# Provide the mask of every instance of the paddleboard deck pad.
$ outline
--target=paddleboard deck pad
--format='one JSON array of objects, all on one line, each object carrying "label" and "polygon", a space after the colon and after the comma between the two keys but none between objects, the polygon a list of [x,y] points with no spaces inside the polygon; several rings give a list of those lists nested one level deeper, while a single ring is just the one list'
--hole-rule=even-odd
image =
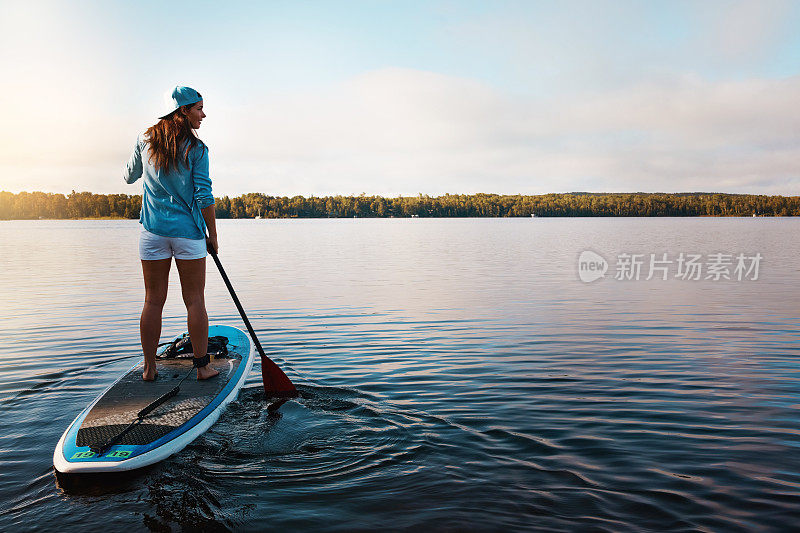
[{"label": "paddleboard deck pad", "polygon": [[143,361],[139,362],[110,386],[76,418],[61,437],[54,453],[54,466],[59,473],[111,472],[136,469],[158,462],[181,450],[214,424],[227,404],[235,399],[250,371],[254,358],[253,346],[246,334],[237,328],[228,326],[210,326],[208,335],[227,338],[227,356],[211,359],[210,366],[220,372],[218,376],[199,382],[193,374],[182,382],[178,394],[156,408],[130,429],[118,442],[99,453],[93,450],[117,436],[137,419],[138,412],[172,389],[192,370],[191,353],[176,358],[155,359],[158,375],[155,381],[145,382],[142,378]]}]

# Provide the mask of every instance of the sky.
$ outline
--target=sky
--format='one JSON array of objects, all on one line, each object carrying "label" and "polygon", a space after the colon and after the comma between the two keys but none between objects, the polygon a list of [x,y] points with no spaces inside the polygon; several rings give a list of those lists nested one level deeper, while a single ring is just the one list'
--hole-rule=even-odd
[{"label": "sky", "polygon": [[222,2],[90,1],[54,2],[0,0],[0,190],[140,194],[141,182],[127,186],[121,177],[138,135],[162,115],[164,93],[175,84],[192,86],[203,95],[206,118],[197,133],[208,145],[215,196],[259,192],[274,195],[402,195],[458,193],[540,194],[556,192],[715,192],[800,195],[800,2],[775,0],[741,1],[414,1],[301,1]]}]

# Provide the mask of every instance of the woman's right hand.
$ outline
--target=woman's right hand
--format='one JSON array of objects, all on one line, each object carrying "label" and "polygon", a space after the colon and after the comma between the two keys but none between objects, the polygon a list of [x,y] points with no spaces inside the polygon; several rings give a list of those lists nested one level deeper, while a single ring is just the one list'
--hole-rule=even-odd
[{"label": "woman's right hand", "polygon": [[207,249],[210,254],[212,252],[212,248],[213,246],[213,251],[214,253],[218,253],[218,244],[216,235],[212,236],[210,236],[206,237]]}]

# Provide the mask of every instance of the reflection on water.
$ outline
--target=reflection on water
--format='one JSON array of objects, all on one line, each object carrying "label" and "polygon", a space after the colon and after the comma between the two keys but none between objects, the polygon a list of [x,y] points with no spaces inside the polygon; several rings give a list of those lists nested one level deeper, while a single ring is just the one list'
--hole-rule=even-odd
[{"label": "reflection on water", "polygon": [[[142,292],[137,253],[138,223],[127,221],[26,221],[1,223],[0,364],[0,528],[99,529],[108,524],[157,530],[186,528],[255,530],[285,528],[308,530],[397,529],[701,529],[723,530],[786,529],[797,522],[800,499],[798,364],[796,219],[449,219],[220,221],[221,258],[265,347],[299,385],[302,395],[271,417],[259,394],[260,370],[257,365],[240,397],[210,431],[180,454],[144,471],[111,478],[54,478],[51,450],[73,417],[137,357],[138,316]],[[612,261],[619,253],[762,253],[759,281],[603,280],[587,284],[578,280],[577,257],[587,248]],[[207,299],[212,322],[240,325],[236,310],[209,260]],[[165,338],[185,329],[176,272],[163,320]]]}]

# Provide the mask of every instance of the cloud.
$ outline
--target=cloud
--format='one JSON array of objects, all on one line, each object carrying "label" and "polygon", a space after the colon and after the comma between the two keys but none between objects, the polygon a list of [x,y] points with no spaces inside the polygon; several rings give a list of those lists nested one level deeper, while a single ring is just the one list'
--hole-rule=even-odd
[{"label": "cloud", "polygon": [[[471,80],[405,69],[376,70],[319,93],[269,95],[258,105],[229,110],[210,138],[219,169],[238,190],[252,178],[264,185],[257,190],[314,193],[427,193],[488,191],[533,193],[576,190],[715,190],[796,193],[786,188],[799,173],[797,166],[800,114],[793,102],[800,86],[800,78],[713,83],[690,77],[674,79],[668,84],[643,84],[599,94],[546,99],[508,95]],[[247,167],[246,161],[264,161]],[[215,136],[224,131],[237,135]]]},{"label": "cloud", "polygon": [[707,5],[707,9],[700,12],[708,31],[702,36],[698,36],[698,40],[720,58],[733,63],[741,64],[743,60],[753,62],[764,61],[787,36],[791,32],[795,31],[791,16],[792,10],[796,6],[789,0],[740,0],[733,2],[727,2]]},{"label": "cloud", "polygon": [[[800,109],[794,104],[800,87],[800,78],[714,82],[691,76],[676,77],[662,83],[647,82],[598,93],[545,98],[507,93],[475,80],[410,69],[390,68],[371,71],[338,84],[303,92],[265,93],[244,105],[207,101],[208,116],[200,133],[209,145],[216,194],[236,194],[253,191],[284,195],[367,194],[397,195],[488,192],[529,194],[572,191],[707,191],[798,194],[800,150]],[[98,192],[135,192],[121,182],[121,170],[132,147],[135,134],[130,118],[120,116],[106,119],[84,117],[80,139],[70,139],[68,154],[51,153],[37,160],[0,160],[0,188],[66,191],[85,188]]]}]

